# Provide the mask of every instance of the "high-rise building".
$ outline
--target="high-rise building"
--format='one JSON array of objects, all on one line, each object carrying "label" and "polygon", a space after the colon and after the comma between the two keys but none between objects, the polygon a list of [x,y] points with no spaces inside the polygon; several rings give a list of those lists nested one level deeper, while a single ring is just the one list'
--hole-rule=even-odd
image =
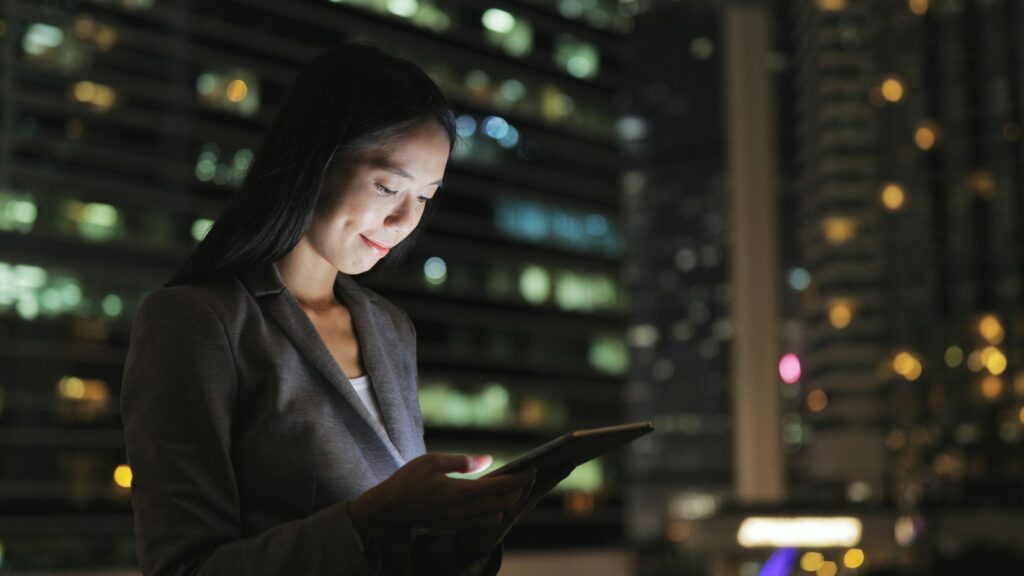
[{"label": "high-rise building", "polygon": [[[502,461],[569,429],[622,421],[621,382],[629,363],[623,336],[627,298],[618,281],[625,240],[619,217],[620,158],[615,97],[623,80],[623,44],[639,6],[636,2],[551,0],[476,2],[466,0],[222,1],[93,0],[41,3],[14,1],[0,4],[0,395],[0,514],[1,560],[15,569],[132,565],[134,554],[129,497],[130,471],[125,464],[117,406],[120,379],[133,313],[144,295],[164,282],[201,237],[245,174],[267,124],[298,67],[322,48],[347,38],[365,39],[422,65],[457,106],[460,141],[452,161],[444,199],[427,235],[400,267],[365,279],[409,312],[418,329],[421,402],[430,450],[487,452]],[[612,457],[583,465],[508,538],[511,552],[526,547],[605,547],[622,542],[621,468]]]}]

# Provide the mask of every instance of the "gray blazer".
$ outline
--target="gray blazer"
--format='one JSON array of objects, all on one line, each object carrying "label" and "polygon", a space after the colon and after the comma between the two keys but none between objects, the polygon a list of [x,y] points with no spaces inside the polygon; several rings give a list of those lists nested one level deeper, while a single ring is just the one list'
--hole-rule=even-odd
[{"label": "gray blazer", "polygon": [[133,472],[132,491],[138,558],[144,574],[176,574],[496,574],[501,562],[501,547],[497,547],[484,567],[455,566],[454,536],[434,535],[418,528],[400,527],[363,544],[350,523],[346,504],[390,475],[404,463],[425,452],[422,417],[418,406],[415,331],[404,311],[340,273],[334,287],[336,296],[350,308],[364,363],[378,398],[385,430],[376,433],[372,418],[296,299],[285,287],[276,266],[271,264],[200,282],[159,288],[146,298],[135,317],[122,385],[121,405],[129,466]]}]

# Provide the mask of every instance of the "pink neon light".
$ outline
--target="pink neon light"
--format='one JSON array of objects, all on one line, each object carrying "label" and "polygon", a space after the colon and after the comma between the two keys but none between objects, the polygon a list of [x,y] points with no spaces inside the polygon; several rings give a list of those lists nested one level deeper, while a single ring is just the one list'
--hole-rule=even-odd
[{"label": "pink neon light", "polygon": [[780,359],[779,366],[779,373],[784,382],[791,384],[798,382],[801,377],[802,373],[800,362],[798,358],[795,354],[790,353],[785,355]]}]

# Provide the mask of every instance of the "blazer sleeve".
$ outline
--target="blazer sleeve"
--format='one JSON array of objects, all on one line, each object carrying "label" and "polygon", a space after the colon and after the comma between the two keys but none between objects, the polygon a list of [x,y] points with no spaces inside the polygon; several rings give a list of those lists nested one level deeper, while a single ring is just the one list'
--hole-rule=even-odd
[{"label": "blazer sleeve", "polygon": [[233,353],[224,323],[193,286],[160,288],[146,299],[135,317],[123,379],[121,405],[128,461],[133,473],[132,491],[138,559],[144,575],[317,574],[359,575],[372,573],[347,512],[347,502],[338,502],[305,518],[280,524],[254,537],[241,537],[240,501],[232,459],[231,429],[234,422],[238,385]]},{"label": "blazer sleeve", "polygon": [[[470,562],[458,562],[456,554],[457,534],[439,534],[414,528],[414,542],[412,552],[413,573],[417,575],[448,574],[460,576],[493,576],[498,574],[503,559],[503,544],[499,544],[489,555]],[[416,341],[416,332],[414,324],[404,310],[395,307],[404,319],[408,332],[403,336],[406,338],[407,360],[410,364],[409,373],[417,375],[416,379],[418,384]],[[422,418],[417,408],[414,415],[421,434],[424,432]]]}]

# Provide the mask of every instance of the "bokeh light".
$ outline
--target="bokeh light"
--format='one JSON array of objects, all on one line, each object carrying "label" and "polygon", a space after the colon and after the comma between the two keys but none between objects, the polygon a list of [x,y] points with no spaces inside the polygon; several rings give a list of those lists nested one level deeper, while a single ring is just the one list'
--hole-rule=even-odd
[{"label": "bokeh light", "polygon": [[906,199],[906,193],[901,185],[894,183],[888,183],[883,187],[882,194],[882,202],[885,207],[893,212],[901,209],[905,203]]},{"label": "bokeh light", "polygon": [[852,569],[856,569],[862,566],[865,560],[865,555],[862,549],[852,548],[845,553],[843,560],[844,565],[848,568]]},{"label": "bokeh light", "polygon": [[793,384],[800,380],[802,373],[800,359],[794,354],[790,353],[785,355],[780,359],[779,366],[779,374],[783,381],[789,384]]},{"label": "bokeh light", "polygon": [[129,488],[131,487],[133,475],[129,466],[123,464],[116,467],[113,474],[113,479],[118,486],[122,488]]},{"label": "bokeh light", "polygon": [[896,103],[903,99],[905,91],[903,84],[899,80],[894,77],[888,77],[882,82],[881,89],[882,95],[887,102]]}]

